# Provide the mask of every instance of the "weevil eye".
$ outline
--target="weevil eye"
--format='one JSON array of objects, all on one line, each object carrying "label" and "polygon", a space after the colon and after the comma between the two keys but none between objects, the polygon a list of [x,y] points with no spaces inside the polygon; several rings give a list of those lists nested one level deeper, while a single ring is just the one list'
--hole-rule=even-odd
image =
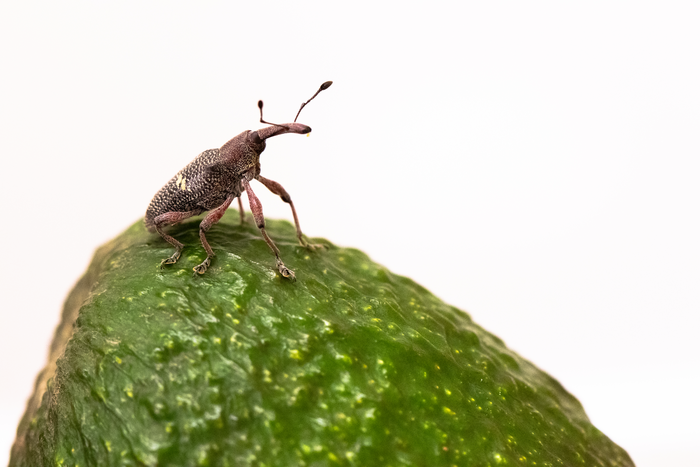
[{"label": "weevil eye", "polygon": [[263,141],[262,140],[259,136],[257,131],[251,131],[248,135],[248,139],[255,144],[259,144]]}]

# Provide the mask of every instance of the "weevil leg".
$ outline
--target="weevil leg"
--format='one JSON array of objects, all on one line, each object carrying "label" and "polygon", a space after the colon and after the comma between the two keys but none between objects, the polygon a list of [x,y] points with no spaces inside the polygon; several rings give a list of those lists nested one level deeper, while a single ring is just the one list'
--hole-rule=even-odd
[{"label": "weevil leg", "polygon": [[170,257],[166,258],[161,261],[160,268],[163,269],[165,265],[174,264],[179,258],[184,245],[163,231],[163,227],[177,223],[198,214],[197,210],[187,212],[168,212],[157,216],[154,220],[154,225],[156,230],[162,238],[172,245],[176,250]]},{"label": "weevil leg", "polygon": [[292,212],[295,224],[298,241],[304,247],[312,249],[320,248],[324,248],[327,246],[320,244],[311,244],[307,242],[302,233],[296,211],[292,199],[288,193],[279,183],[259,175],[255,178],[259,181],[273,193],[279,196],[286,203],[290,205]]},{"label": "weevil leg", "polygon": [[214,252],[206,239],[205,234],[210,228],[211,226],[219,221],[233,200],[234,195],[230,194],[222,204],[208,213],[200,224],[199,233],[200,239],[207,253],[207,256],[203,262],[193,268],[195,274],[204,274],[211,263],[211,258],[215,256]]},{"label": "weevil leg", "polygon": [[267,244],[273,252],[276,258],[276,265],[278,270],[283,277],[288,278],[294,282],[296,279],[294,272],[285,266],[280,257],[280,252],[265,230],[265,222],[262,209],[262,205],[250,186],[249,182],[244,177],[242,184],[248,196],[250,206],[255,222]]},{"label": "weevil leg", "polygon": [[240,220],[240,225],[244,225],[246,221],[245,212],[244,210],[242,201],[241,196],[238,196],[237,201],[238,201]]}]

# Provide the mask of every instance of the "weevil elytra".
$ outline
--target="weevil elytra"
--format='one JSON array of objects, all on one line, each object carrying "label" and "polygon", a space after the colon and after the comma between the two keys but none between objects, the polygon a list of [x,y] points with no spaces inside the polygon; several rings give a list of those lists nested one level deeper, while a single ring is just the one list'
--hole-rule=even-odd
[{"label": "weevil elytra", "polygon": [[265,139],[287,133],[307,134],[312,130],[309,126],[296,122],[301,110],[322,91],[330,87],[333,81],[327,81],[321,85],[317,92],[307,101],[302,104],[293,123],[277,124],[264,121],[262,112],[263,102],[259,100],[260,122],[271,126],[254,131],[247,130],[234,137],[219,148],[203,151],[156,193],[149,205],[144,219],[147,229],[151,232],[155,231],[177,250],[161,262],[161,269],[166,265],[175,263],[181,255],[183,244],[164,232],[163,228],[204,212],[209,211],[200,224],[199,235],[207,254],[204,261],[193,268],[196,274],[204,274],[215,255],[205,236],[210,227],[219,221],[233,200],[238,197],[242,223],[244,219],[242,202],[240,197],[243,192],[247,194],[255,222],[266,242],[276,257],[276,267],[283,277],[295,280],[295,273],[286,267],[281,259],[279,250],[266,232],[262,206],[249,184],[254,178],[291,206],[299,243],[306,247],[314,247],[304,239],[293,202],[285,189],[278,183],[260,175],[261,169],[259,159],[266,146]]}]

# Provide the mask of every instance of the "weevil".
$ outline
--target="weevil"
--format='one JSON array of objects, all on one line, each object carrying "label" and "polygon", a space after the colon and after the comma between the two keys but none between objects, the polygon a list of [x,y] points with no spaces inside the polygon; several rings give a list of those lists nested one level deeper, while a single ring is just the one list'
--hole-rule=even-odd
[{"label": "weevil", "polygon": [[302,109],[322,91],[331,87],[332,81],[324,82],[312,97],[301,105],[293,123],[275,124],[263,120],[263,101],[258,101],[261,123],[272,125],[255,131],[247,130],[234,137],[219,148],[203,151],[156,193],[149,205],[145,215],[145,225],[150,232],[156,232],[176,249],[174,253],[161,261],[160,267],[176,263],[180,256],[184,245],[163,231],[164,227],[178,223],[188,218],[209,211],[198,227],[200,239],[207,254],[205,260],[194,268],[194,275],[205,273],[215,255],[204,234],[220,219],[233,200],[237,197],[241,215],[241,223],[245,220],[241,198],[243,191],[247,195],[254,220],[263,237],[275,256],[277,269],[283,277],[296,280],[294,272],[285,266],[280,257],[280,251],[266,232],[261,203],[250,186],[250,182],[255,179],[291,206],[298,240],[302,246],[313,248],[304,238],[292,199],[285,189],[278,183],[260,175],[261,169],[259,159],[266,146],[266,139],[287,133],[308,134],[312,128],[296,121]]}]

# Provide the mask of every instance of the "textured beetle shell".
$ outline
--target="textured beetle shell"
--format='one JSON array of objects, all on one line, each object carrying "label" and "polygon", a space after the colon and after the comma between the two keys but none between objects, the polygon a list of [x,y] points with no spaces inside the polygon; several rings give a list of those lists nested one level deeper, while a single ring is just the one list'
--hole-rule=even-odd
[{"label": "textured beetle shell", "polygon": [[197,212],[193,215],[214,209],[222,204],[229,195],[239,196],[243,189],[241,183],[243,177],[250,180],[260,173],[259,157],[261,150],[247,141],[248,130],[231,139],[220,149],[206,150],[200,154],[158,191],[149,204],[144,220],[147,228],[152,233],[155,229],[154,219],[162,214],[170,212]]}]

